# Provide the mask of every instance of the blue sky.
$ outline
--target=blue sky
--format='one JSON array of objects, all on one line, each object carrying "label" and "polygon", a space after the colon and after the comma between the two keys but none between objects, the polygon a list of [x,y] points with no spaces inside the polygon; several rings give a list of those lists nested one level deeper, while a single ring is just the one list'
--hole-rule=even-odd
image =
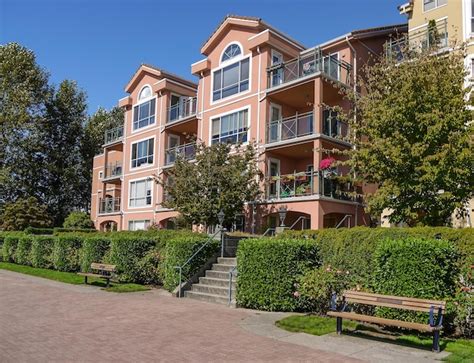
[{"label": "blue sky", "polygon": [[149,63],[191,79],[190,64],[201,59],[200,47],[226,14],[257,16],[309,47],[356,29],[406,22],[405,17],[399,15],[396,8],[404,0],[178,0],[161,1],[157,0],[0,0],[0,43],[18,42],[34,51],[39,64],[50,72],[52,82],[56,84],[65,79],[74,79],[88,94],[89,113],[93,113],[99,106],[109,108],[117,104],[118,99],[124,96],[124,86],[141,63]]}]

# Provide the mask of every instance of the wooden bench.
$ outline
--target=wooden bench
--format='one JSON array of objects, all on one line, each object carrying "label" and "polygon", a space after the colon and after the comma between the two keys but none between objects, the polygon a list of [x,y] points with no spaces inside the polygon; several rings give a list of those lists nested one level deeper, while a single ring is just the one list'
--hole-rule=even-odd
[{"label": "wooden bench", "polygon": [[101,278],[106,280],[106,287],[109,287],[110,281],[114,276],[115,271],[116,269],[116,265],[105,264],[101,263],[91,263],[91,268],[92,272],[88,273],[83,273],[81,272],[77,274],[85,277],[85,284],[89,283],[88,282],[88,277],[96,277]]},{"label": "wooden bench", "polygon": [[[346,319],[387,326],[392,326],[433,333],[433,351],[439,352],[439,337],[442,327],[443,313],[445,312],[446,302],[442,301],[376,294],[350,290],[343,292],[341,301],[338,307],[336,294],[332,294],[331,309],[327,314],[336,318],[336,325],[337,333],[341,335],[342,329],[342,319]],[[355,304],[376,306],[429,313],[429,320],[427,324],[416,323],[365,315],[347,311],[348,304]]]}]

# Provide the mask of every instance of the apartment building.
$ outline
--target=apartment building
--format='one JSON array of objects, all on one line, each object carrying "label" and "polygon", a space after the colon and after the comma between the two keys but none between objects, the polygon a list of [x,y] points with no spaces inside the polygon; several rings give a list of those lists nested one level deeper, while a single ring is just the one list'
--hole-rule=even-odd
[{"label": "apartment building", "polygon": [[[467,52],[465,60],[466,69],[469,73],[466,79],[466,85],[472,85],[474,78],[474,0],[412,0],[398,7],[399,13],[407,16],[408,20],[408,32],[407,37],[401,40],[394,39],[390,40],[387,49],[396,52],[400,45],[407,45],[411,48],[428,48],[433,41],[438,41],[440,46],[440,53],[452,51],[453,45],[465,43]],[[456,214],[453,215],[453,226],[458,227],[470,227],[474,226],[474,198],[465,205],[466,213],[466,218],[458,218]],[[390,226],[388,219],[389,211],[385,212],[382,217],[382,226]],[[436,25],[435,28],[429,26],[429,21],[434,21]],[[433,34],[436,31],[438,35],[436,38]]]},{"label": "apartment building", "polygon": [[384,51],[384,45],[391,36],[407,30],[406,24],[353,31],[314,47],[309,48],[258,18],[229,15],[223,20],[202,46],[201,52],[204,57],[191,65],[191,70],[198,80],[197,84],[150,65],[141,65],[124,90],[129,94],[118,102],[125,110],[125,126],[105,134],[104,153],[95,157],[92,200],[92,217],[99,229],[142,229],[153,223],[172,229],[177,212],[163,207],[164,192],[150,177],[154,174],[165,175],[179,154],[191,160],[195,154],[195,144],[189,137],[206,144],[221,142],[257,142],[261,173],[262,198],[247,205],[236,224],[246,231],[260,232],[279,224],[278,211],[286,209],[286,226],[316,229],[340,225],[350,226],[370,224],[359,198],[354,194],[364,194],[371,186],[346,184],[333,177],[344,175],[349,171],[335,163],[343,157],[336,151],[352,148],[348,135],[348,127],[330,107],[337,106],[348,112],[350,106],[339,91],[339,87],[352,87],[363,65]]}]

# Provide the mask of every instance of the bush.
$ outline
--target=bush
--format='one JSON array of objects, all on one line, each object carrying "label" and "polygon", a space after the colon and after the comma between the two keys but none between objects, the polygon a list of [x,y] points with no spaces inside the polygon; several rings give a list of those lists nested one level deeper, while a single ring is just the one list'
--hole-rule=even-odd
[{"label": "bush", "polygon": [[47,212],[47,209],[45,205],[41,205],[36,198],[32,197],[26,199],[19,199],[15,202],[6,204],[1,218],[2,222],[1,228],[7,231],[22,231],[29,227],[47,228],[52,224],[51,219]]},{"label": "bush", "polygon": [[111,239],[107,237],[89,237],[84,240],[82,247],[81,254],[81,271],[86,272],[90,272],[90,267],[91,263],[96,262],[102,262],[103,259],[110,247]]},{"label": "bush", "polygon": [[149,271],[148,269],[144,269],[144,266],[141,260],[157,245],[154,239],[150,237],[130,234],[122,234],[118,233],[112,235],[110,251],[106,259],[109,263],[116,265],[120,281],[127,282],[133,282],[142,283],[147,282],[150,278],[145,271]]},{"label": "bush", "polygon": [[4,237],[4,239],[2,249],[3,261],[6,262],[16,262],[16,252],[19,240],[22,236],[21,234],[9,234]]},{"label": "bush", "polygon": [[[375,268],[373,280],[374,289],[376,293],[391,295],[444,300],[455,295],[456,291],[456,282],[459,271],[457,265],[458,254],[451,242],[441,240],[425,239],[414,237],[407,237],[399,240],[385,240],[381,242],[375,252],[374,264]],[[376,315],[398,319],[426,322],[426,314],[419,314],[401,310],[383,308],[379,308]]]},{"label": "bush", "polygon": [[53,233],[53,229],[51,228],[41,228],[29,227],[24,230],[24,231],[26,234],[37,235],[52,235]]},{"label": "bush", "polygon": [[321,265],[321,260],[317,244],[310,240],[284,239],[261,238],[257,239],[246,239],[240,241],[237,254],[238,262],[238,279],[237,302],[239,306],[249,308],[273,311],[294,311],[303,309],[295,295],[298,280],[304,273]]},{"label": "bush", "polygon": [[[172,292],[179,284],[179,271],[175,266],[181,266],[195,253],[202,247],[203,248],[193,259],[190,263],[183,267],[182,274],[182,282],[186,281],[190,278],[212,257],[218,252],[220,244],[219,240],[211,240],[205,235],[184,233],[176,235],[167,241],[162,252],[162,263],[160,267],[160,274],[162,277],[164,288]],[[205,247],[202,246],[209,241]]]},{"label": "bush", "polygon": [[30,236],[25,236],[20,238],[19,238],[16,251],[15,254],[15,262],[18,264],[27,265],[31,265],[30,252],[31,254],[31,247],[33,238]]},{"label": "bush", "polygon": [[76,212],[71,212],[65,220],[63,224],[63,227],[69,229],[95,229],[94,224],[90,217],[87,213],[78,211],[74,211]]},{"label": "bush", "polygon": [[52,255],[54,268],[60,271],[79,271],[80,250],[81,246],[82,238],[77,236],[59,236],[55,238],[53,248],[53,253]]},{"label": "bush", "polygon": [[53,229],[53,233],[54,235],[58,235],[68,233],[83,234],[98,233],[98,231],[94,229],[90,229],[72,228],[61,228],[57,227]]},{"label": "bush", "polygon": [[31,249],[31,263],[33,267],[40,268],[49,268],[53,267],[53,260],[52,255],[55,237],[51,236],[35,236],[33,239]]}]

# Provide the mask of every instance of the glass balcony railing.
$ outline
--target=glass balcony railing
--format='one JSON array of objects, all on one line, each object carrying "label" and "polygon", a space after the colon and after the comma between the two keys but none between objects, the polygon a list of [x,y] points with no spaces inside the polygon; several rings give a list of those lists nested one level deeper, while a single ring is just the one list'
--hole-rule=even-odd
[{"label": "glass balcony railing", "polygon": [[268,81],[268,88],[276,87],[283,84],[320,72],[331,79],[348,84],[350,80],[350,75],[352,66],[348,63],[339,59],[337,54],[325,55],[319,47],[309,52],[302,54],[297,58],[271,66],[267,69]]},{"label": "glass balcony railing", "polygon": [[347,183],[343,183],[337,180],[337,175],[335,172],[323,171],[303,171],[290,174],[268,177],[266,183],[266,193],[267,199],[281,199],[317,195],[340,200],[350,200],[355,201],[356,199],[353,195],[354,188]]},{"label": "glass balcony railing", "polygon": [[187,160],[191,160],[195,158],[196,152],[196,144],[197,143],[194,142],[190,143],[181,145],[171,148],[167,149],[165,153],[166,153],[166,165],[170,165],[174,164],[174,163],[179,156],[183,157]]},{"label": "glass balcony railing", "polygon": [[124,131],[123,127],[116,127],[118,128],[111,129],[106,131],[105,134],[104,143],[105,145],[114,143],[122,140],[123,138],[123,131]]},{"label": "glass balcony railing", "polygon": [[180,103],[175,104],[168,108],[168,122],[172,122],[189,117],[196,114],[197,106],[197,100],[196,96],[191,98],[188,98],[183,101],[178,102]]},{"label": "glass balcony railing", "polygon": [[122,176],[123,172],[122,162],[117,162],[115,163],[111,163],[107,165],[106,166],[104,172],[104,179],[113,179],[118,178]]},{"label": "glass balcony railing", "polygon": [[322,134],[323,134],[332,138],[339,139],[343,139],[347,137],[349,131],[349,127],[347,123],[338,119],[337,117],[337,113],[333,112],[329,110],[325,110],[323,113]]},{"label": "glass balcony railing", "polygon": [[101,198],[99,201],[99,214],[107,214],[116,213],[120,212],[120,198],[114,198],[110,197],[112,198]]}]

